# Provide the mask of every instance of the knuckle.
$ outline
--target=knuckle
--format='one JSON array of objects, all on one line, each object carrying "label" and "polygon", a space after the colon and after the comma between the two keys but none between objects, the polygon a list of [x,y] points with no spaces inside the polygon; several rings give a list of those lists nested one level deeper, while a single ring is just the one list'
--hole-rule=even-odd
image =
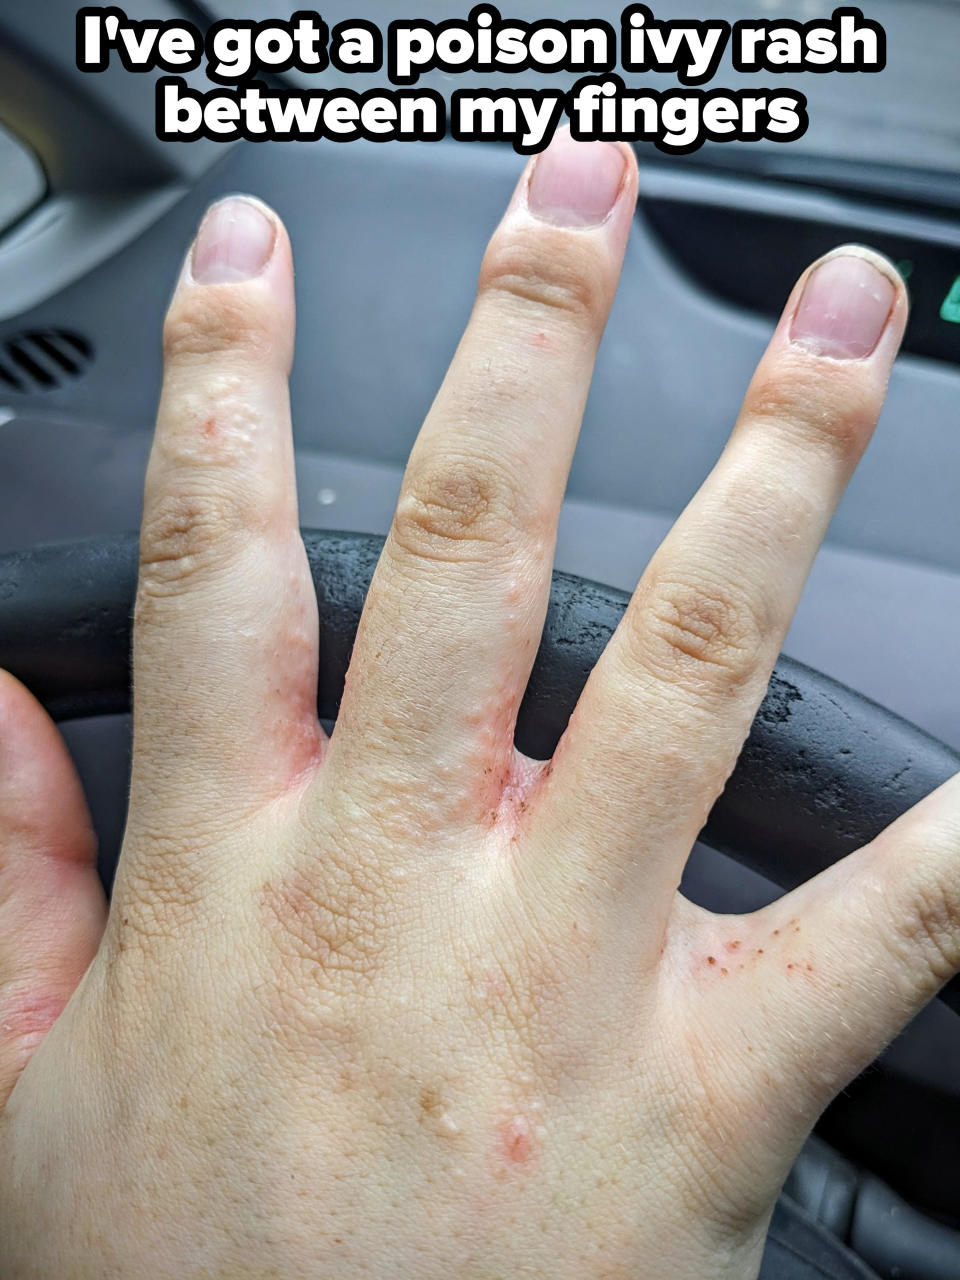
[{"label": "knuckle", "polygon": [[147,504],[141,528],[138,599],[173,595],[190,586],[197,579],[222,566],[254,532],[252,508],[239,496],[226,491],[199,492],[184,489],[179,492],[169,492],[153,499]]},{"label": "knuckle", "polygon": [[408,479],[395,511],[392,534],[395,542],[403,551],[420,559],[448,561],[488,560],[492,551],[509,540],[520,522],[520,498],[515,486],[501,469],[488,461],[448,456],[417,468]]},{"label": "knuckle", "polygon": [[585,245],[571,245],[567,236],[545,234],[540,231],[494,240],[488,249],[481,268],[478,290],[480,298],[495,297],[512,305],[546,311],[556,320],[573,321],[577,326],[597,330],[602,326],[609,299],[609,290],[604,272],[598,270],[594,256]]},{"label": "knuckle", "polygon": [[953,877],[931,873],[924,876],[915,886],[908,898],[905,911],[895,923],[893,942],[896,952],[914,967],[919,959],[931,987],[938,987],[960,969],[960,898]]},{"label": "knuckle", "polygon": [[732,692],[755,677],[766,631],[749,599],[730,584],[677,574],[658,576],[642,591],[641,607],[631,609],[629,639],[641,661],[670,682],[706,682]]},{"label": "knuckle", "polygon": [[875,395],[856,369],[810,367],[807,361],[789,361],[767,371],[763,366],[754,377],[746,402],[744,414],[750,422],[786,433],[788,440],[823,448],[843,459],[854,459],[863,449],[878,413]]},{"label": "knuckle", "polygon": [[220,290],[215,287],[182,290],[176,295],[166,315],[163,328],[163,349],[165,361],[172,364],[193,362],[236,352],[244,356],[259,355],[272,337],[272,323],[269,313],[241,290],[232,289]]}]

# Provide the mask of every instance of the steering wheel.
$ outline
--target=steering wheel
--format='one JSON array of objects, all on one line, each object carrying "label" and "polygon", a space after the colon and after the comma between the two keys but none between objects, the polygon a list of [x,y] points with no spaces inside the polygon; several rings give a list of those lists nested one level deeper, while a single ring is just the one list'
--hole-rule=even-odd
[{"label": "steering wheel", "polygon": [[[960,754],[888,710],[804,665],[781,655],[739,761],[701,835],[701,840],[757,871],[784,889],[792,888],[872,838],[960,768]],[[27,685],[56,720],[129,711],[131,628],[138,560],[136,535],[131,534],[40,546],[0,556],[0,664]],[[556,571],[540,647],[517,721],[516,744],[526,754],[543,760],[553,752],[589,674],[627,606],[627,593]],[[335,720],[363,603],[383,542],[371,535],[304,530],[303,535],[318,600],[320,626],[319,715]],[[960,1013],[960,977],[943,987],[939,996]],[[101,875],[108,890],[115,868],[101,865]]]}]

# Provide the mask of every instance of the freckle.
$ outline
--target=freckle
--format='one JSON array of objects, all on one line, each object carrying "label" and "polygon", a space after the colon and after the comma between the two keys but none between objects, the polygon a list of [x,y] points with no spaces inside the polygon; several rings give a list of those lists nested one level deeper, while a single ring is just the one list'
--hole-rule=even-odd
[{"label": "freckle", "polygon": [[445,1113],[443,1109],[442,1100],[438,1091],[434,1088],[428,1087],[421,1090],[419,1100],[420,1107],[423,1112],[434,1117],[442,1117]]},{"label": "freckle", "polygon": [[807,972],[813,972],[813,968],[812,964],[809,964],[806,966]]},{"label": "freckle", "polygon": [[740,940],[733,940],[725,945],[728,951],[734,951],[738,950],[741,944]]},{"label": "freckle", "polygon": [[712,955],[707,957],[707,961],[709,965],[716,965],[716,958]]},{"label": "freckle", "polygon": [[756,954],[759,955],[763,955],[764,953],[764,949],[762,948],[757,948]]},{"label": "freckle", "polygon": [[774,929],[773,932],[773,936],[779,936],[780,930],[778,929]]},{"label": "freckle", "polygon": [[786,967],[787,967],[788,970],[793,970],[795,966],[794,965],[793,963],[788,963]]},{"label": "freckle", "polygon": [[726,968],[721,968],[720,973],[721,971],[721,975],[726,976],[728,975],[728,969]]}]

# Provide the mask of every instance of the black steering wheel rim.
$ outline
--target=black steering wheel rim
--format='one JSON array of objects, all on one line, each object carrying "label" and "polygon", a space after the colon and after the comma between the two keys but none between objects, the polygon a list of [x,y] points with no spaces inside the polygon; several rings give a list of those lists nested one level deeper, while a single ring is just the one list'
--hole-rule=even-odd
[{"label": "black steering wheel rim", "polygon": [[[700,836],[706,842],[788,890],[871,839],[960,768],[960,754],[883,707],[809,667],[781,655],[736,768]],[[137,538],[133,533],[38,546],[0,556],[0,665],[21,679],[57,721],[129,711],[131,627],[137,575]],[[551,755],[587,678],[630,599],[623,591],[555,571],[542,641],[518,718],[517,747],[537,759]],[[361,610],[383,540],[367,534],[306,530],[302,531],[318,600],[320,622],[319,715],[335,720]],[[942,988],[940,997],[960,1013],[960,978]],[[108,889],[112,871],[100,869]]]}]

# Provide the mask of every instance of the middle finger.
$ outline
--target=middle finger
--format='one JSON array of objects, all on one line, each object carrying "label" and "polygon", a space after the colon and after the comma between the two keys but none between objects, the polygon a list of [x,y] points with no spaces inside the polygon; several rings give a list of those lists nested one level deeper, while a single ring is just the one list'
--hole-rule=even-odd
[{"label": "middle finger", "polygon": [[440,784],[436,800],[447,817],[468,824],[495,813],[514,764],[513,731],[516,712],[536,652],[548,594],[556,525],[598,345],[614,294],[635,204],[636,180],[634,156],[626,146],[573,142],[565,132],[529,166],[486,253],[471,321],[411,454],[392,527],[373,581],[356,642],[326,774],[377,795],[399,778]]}]

